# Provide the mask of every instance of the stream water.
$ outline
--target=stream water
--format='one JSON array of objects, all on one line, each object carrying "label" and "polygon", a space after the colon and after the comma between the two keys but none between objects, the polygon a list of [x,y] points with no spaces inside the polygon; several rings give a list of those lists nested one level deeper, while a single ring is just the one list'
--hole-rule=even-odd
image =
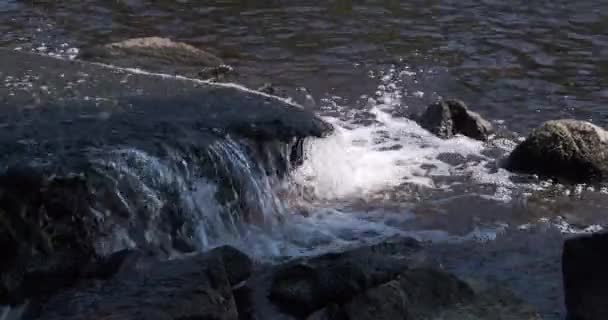
[{"label": "stream water", "polygon": [[[84,47],[140,36],[165,36],[204,48],[219,55],[237,71],[240,84],[255,88],[269,81],[284,91],[289,98],[334,124],[337,131],[330,137],[305,141],[306,161],[281,182],[247,177],[255,162],[245,157],[238,145],[228,141],[215,147],[218,163],[230,164],[243,178],[253,210],[266,212],[281,221],[268,230],[249,225],[238,232],[224,232],[207,217],[197,231],[202,248],[229,242],[262,259],[279,259],[335,250],[396,235],[406,235],[452,247],[452,257],[443,248],[437,249],[455,269],[467,274],[503,274],[505,282],[528,265],[542,282],[532,286],[525,277],[513,282],[515,290],[537,304],[547,319],[561,316],[561,295],[546,295],[561,285],[549,281],[559,281],[559,244],[565,235],[601,229],[608,221],[608,187],[603,185],[561,185],[511,173],[501,168],[501,160],[530,129],[549,119],[572,118],[589,121],[604,127],[608,125],[608,2],[595,0],[569,1],[387,1],[268,1],[261,3],[234,1],[154,1],[134,0],[34,1],[0,0],[0,46],[15,50],[32,51],[69,58]],[[440,97],[458,97],[498,127],[498,133],[488,144],[461,137],[441,141],[404,116],[418,112]],[[212,196],[216,186],[203,180],[195,191],[183,191],[181,199],[192,207],[221,216],[222,209]],[[496,258],[483,266],[470,266],[471,255],[487,256],[502,249],[510,260]],[[154,165],[153,160],[134,154],[141,161]],[[0,79],[9,86],[11,79]]]}]

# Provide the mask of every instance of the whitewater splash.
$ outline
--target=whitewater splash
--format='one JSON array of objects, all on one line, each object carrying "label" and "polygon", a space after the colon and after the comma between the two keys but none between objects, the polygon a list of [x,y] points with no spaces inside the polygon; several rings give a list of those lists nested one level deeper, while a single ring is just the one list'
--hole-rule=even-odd
[{"label": "whitewater splash", "polygon": [[[487,155],[491,151],[506,154],[512,150],[514,143],[503,139],[496,139],[488,144],[462,136],[447,140],[442,140],[419,126],[416,122],[405,117],[392,116],[398,110],[408,110],[402,98],[408,89],[403,87],[401,78],[414,76],[414,72],[399,72],[392,69],[383,76],[374,97],[363,96],[364,109],[337,105],[338,99],[329,102],[327,109],[344,113],[341,117],[325,117],[337,128],[335,134],[329,138],[309,140],[306,146],[307,162],[294,174],[298,184],[305,186],[314,193],[314,198],[323,199],[364,198],[378,192],[386,191],[404,184],[411,184],[429,188],[444,189],[449,188],[453,183],[441,181],[441,177],[461,177],[472,183],[493,184],[501,189],[494,195],[508,200],[508,194],[504,193],[506,189],[514,186],[507,171],[500,168],[496,156]],[[410,94],[422,99],[424,94],[418,90]],[[365,124],[361,124],[361,117],[367,117]],[[450,156],[457,161],[449,161]]]}]

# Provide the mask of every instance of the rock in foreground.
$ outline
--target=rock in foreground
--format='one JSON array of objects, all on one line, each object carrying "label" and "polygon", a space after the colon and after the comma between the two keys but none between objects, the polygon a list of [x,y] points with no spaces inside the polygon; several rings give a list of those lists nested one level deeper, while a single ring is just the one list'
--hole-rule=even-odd
[{"label": "rock in foreground", "polygon": [[222,60],[217,56],[188,44],[173,41],[166,38],[152,37],[136,38],[85,49],[79,54],[78,58],[86,61],[99,62],[127,68],[139,68],[147,71],[181,75],[193,78],[214,78],[230,70],[225,66]]},{"label": "rock in foreground", "polygon": [[144,269],[125,273],[97,285],[89,283],[81,287],[53,297],[42,309],[42,319],[132,319],[161,320],[194,319],[238,320],[238,313],[232,292],[231,280],[242,279],[249,275],[251,264],[248,258],[234,249],[225,247],[214,250],[207,253],[185,259],[156,263]]},{"label": "rock in foreground", "polygon": [[441,320],[535,320],[540,318],[533,309],[506,289],[491,287],[474,286],[441,269],[426,255],[424,246],[411,239],[398,239],[341,253],[332,253],[310,258],[298,260],[272,268],[268,268],[249,279],[240,294],[239,315],[243,320],[264,319],[353,320]]},{"label": "rock in foreground", "polygon": [[270,298],[286,312],[298,316],[305,316],[329,304],[346,302],[356,295],[368,289],[389,281],[393,279],[404,270],[408,268],[408,260],[388,254],[387,250],[402,254],[410,253],[419,249],[419,245],[414,239],[408,239],[393,243],[387,243],[337,254],[329,254],[288,264],[279,268],[274,275],[270,294]]},{"label": "rock in foreground", "polygon": [[348,302],[340,305],[331,305],[309,317],[308,320],[540,320],[539,315],[532,308],[516,297],[509,290],[497,288],[475,290],[465,282],[448,273],[430,268],[416,268],[403,273],[396,279],[358,295]]},{"label": "rock in foreground", "polygon": [[600,320],[608,319],[608,233],[601,233],[588,236],[580,237],[567,240],[564,245],[562,260],[562,265],[565,295],[565,301],[569,320]]},{"label": "rock in foreground", "polygon": [[573,182],[597,182],[606,180],[608,176],[608,132],[588,122],[572,120],[554,120],[545,123],[531,133],[525,141],[518,145],[508,158],[506,166],[509,170],[535,174],[563,179]]},{"label": "rock in foreground", "polygon": [[384,320],[395,319],[422,319],[437,312],[437,311],[453,305],[465,303],[473,299],[474,292],[468,285],[451,275],[432,269],[413,269],[400,274],[396,279],[362,293],[343,305],[334,305],[327,308],[324,316],[322,311],[313,316],[312,319]]},{"label": "rock in foreground", "polygon": [[459,100],[451,99],[437,102],[429,106],[421,116],[419,120],[420,125],[427,130],[443,139],[447,139],[459,134],[467,136],[474,139],[485,141],[493,131],[493,127],[489,122],[482,118],[479,114],[469,110],[465,103]]}]

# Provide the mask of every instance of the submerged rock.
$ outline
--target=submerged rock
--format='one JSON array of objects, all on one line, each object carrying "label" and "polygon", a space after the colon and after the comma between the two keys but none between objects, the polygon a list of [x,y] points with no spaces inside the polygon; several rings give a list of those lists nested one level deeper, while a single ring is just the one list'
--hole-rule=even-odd
[{"label": "submerged rock", "polygon": [[454,135],[461,134],[474,139],[485,141],[493,131],[493,127],[489,122],[482,118],[479,114],[469,110],[467,106],[461,100],[443,100],[430,105],[420,117],[419,122],[422,127],[441,138],[446,139],[453,137]]},{"label": "submerged rock", "polygon": [[608,276],[606,272],[608,268],[608,232],[596,234],[569,239],[564,243],[562,259],[562,265],[567,315],[569,320],[593,320],[608,319]]},{"label": "submerged rock", "polygon": [[147,71],[181,75],[193,78],[216,78],[230,71],[230,67],[226,66],[220,58],[208,52],[185,43],[176,42],[166,38],[156,37],[148,37],[144,38],[136,38],[89,48],[82,49],[78,57],[83,60],[102,63],[129,68],[139,68]]},{"label": "submerged rock", "polygon": [[573,120],[556,120],[546,122],[538,128],[532,131],[525,141],[518,145],[508,158],[506,165],[507,169],[514,171],[537,174],[543,176],[559,178],[574,182],[594,182],[603,181],[608,178],[608,132],[588,122]]}]

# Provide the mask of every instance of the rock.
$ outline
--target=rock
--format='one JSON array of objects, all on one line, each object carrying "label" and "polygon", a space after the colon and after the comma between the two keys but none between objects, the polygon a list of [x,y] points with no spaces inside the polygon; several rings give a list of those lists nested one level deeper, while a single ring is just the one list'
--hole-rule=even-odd
[{"label": "rock", "polygon": [[[308,137],[321,137],[331,132],[331,126],[310,112],[290,103],[233,86],[206,84],[189,80],[161,77],[102,67],[98,65],[0,49],[0,68],[7,79],[31,79],[31,87],[0,86],[0,118],[9,125],[0,127],[0,297],[0,303],[17,303],[75,285],[82,278],[91,277],[89,266],[98,264],[117,251],[136,249],[162,257],[205,249],[197,236],[201,213],[183,196],[204,193],[207,200],[225,204],[230,203],[230,221],[219,211],[217,219],[209,219],[208,235],[212,241],[219,230],[229,232],[238,228],[234,223],[248,223],[243,208],[253,207],[232,200],[253,198],[238,195],[250,191],[239,167],[246,163],[248,172],[257,178],[264,174],[279,178],[288,172],[292,145]],[[218,188],[209,190],[200,184],[203,177]],[[230,281],[236,283],[247,274],[239,270]],[[110,263],[99,272],[111,275],[115,268]],[[47,94],[37,95],[43,86],[50,90]]]},{"label": "rock", "polygon": [[349,320],[362,319],[379,319],[422,319],[434,314],[438,311],[454,305],[469,302],[474,298],[474,291],[466,284],[452,275],[431,269],[413,269],[405,272],[397,279],[367,291],[353,299],[342,307],[341,310]]},{"label": "rock", "polygon": [[329,304],[344,302],[367,289],[391,280],[407,268],[408,260],[388,254],[389,251],[398,252],[402,257],[418,249],[420,245],[414,240],[408,239],[400,241],[362,248],[343,253],[322,255],[318,257],[288,264],[278,269],[274,275],[270,292],[270,299],[286,312],[301,317],[306,316]]},{"label": "rock", "polygon": [[476,292],[475,298],[468,303],[452,305],[451,307],[440,310],[437,314],[434,319],[439,320],[460,320],[464,319],[471,320],[539,320],[543,319],[535,309],[535,308],[526,303],[509,290],[501,287],[494,287],[482,291]]},{"label": "rock", "polygon": [[450,138],[457,134],[462,134],[471,138],[479,140],[486,141],[493,130],[492,125],[477,113],[470,111],[466,105],[461,100],[442,100],[429,106],[424,113],[420,116],[419,121],[420,125],[432,133],[444,139]]},{"label": "rock", "polygon": [[593,320],[608,319],[608,277],[607,271],[608,267],[608,233],[600,233],[587,236],[578,237],[566,240],[563,247],[562,266],[565,295],[565,303],[569,320]]},{"label": "rock", "polygon": [[146,255],[143,251],[135,249],[124,249],[108,256],[99,258],[97,262],[92,264],[85,268],[82,277],[86,278],[109,279],[115,276],[147,268],[153,263],[158,263],[158,260],[154,256]]},{"label": "rock", "polygon": [[181,75],[193,78],[216,78],[231,71],[230,67],[226,66],[221,59],[214,55],[191,45],[159,37],[144,37],[131,39],[90,48],[86,48],[81,51],[78,58],[83,60],[108,64],[128,68],[139,68],[147,71]]},{"label": "rock", "polygon": [[309,320],[419,320],[425,319],[448,320],[485,320],[489,319],[498,320],[540,320],[538,314],[509,291],[504,289],[494,288],[476,292],[466,283],[450,274],[430,268],[417,268],[405,272],[398,278],[359,294],[347,303],[339,305],[331,305],[307,318]]},{"label": "rock", "polygon": [[247,255],[232,247],[228,246],[221,246],[210,251],[210,254],[217,254],[222,259],[227,275],[229,283],[234,286],[249,278],[252,272],[253,266],[253,262]]},{"label": "rock", "polygon": [[[25,297],[39,297],[48,295],[60,289],[74,284],[79,277],[84,266],[95,260],[96,256],[92,246],[93,238],[92,231],[94,227],[85,217],[77,215],[78,210],[82,209],[85,202],[80,186],[72,181],[61,179],[45,180],[34,170],[15,169],[5,171],[0,177],[0,261],[0,303],[21,303]],[[64,193],[65,189],[70,189],[71,193]]]},{"label": "rock", "polygon": [[277,91],[277,90],[273,84],[269,83],[265,83],[265,84],[258,88],[257,91],[258,91],[271,95],[276,95]]},{"label": "rock", "polygon": [[97,285],[85,285],[54,296],[41,308],[41,315],[47,320],[106,319],[136,319],[159,320],[198,319],[237,320],[238,315],[229,279],[220,255],[211,253],[207,253],[184,259],[161,262],[143,270],[127,273]]},{"label": "rock", "polygon": [[526,140],[517,146],[509,156],[506,163],[506,168],[513,171],[537,174],[543,176],[553,177],[573,182],[594,182],[603,181],[608,178],[608,132],[588,122],[572,120],[556,120],[546,122],[538,128],[532,131]]}]

